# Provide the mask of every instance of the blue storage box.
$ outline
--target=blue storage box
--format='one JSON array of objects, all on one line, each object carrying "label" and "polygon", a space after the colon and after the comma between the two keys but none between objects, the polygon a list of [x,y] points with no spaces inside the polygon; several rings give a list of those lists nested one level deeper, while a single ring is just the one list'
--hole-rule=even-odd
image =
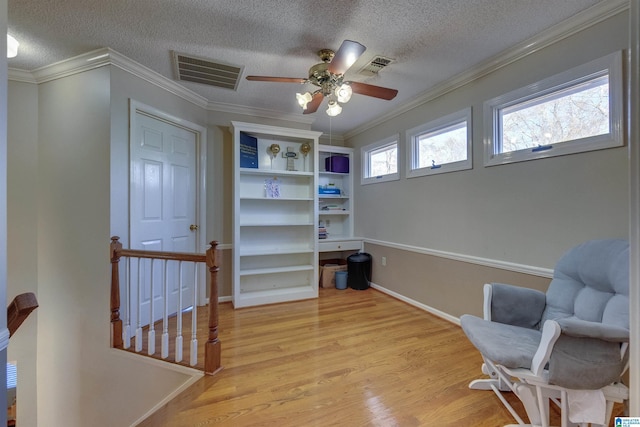
[{"label": "blue storage box", "polygon": [[342,191],[338,188],[334,187],[327,187],[319,186],[319,193],[317,194],[324,195],[340,195]]},{"label": "blue storage box", "polygon": [[344,173],[349,173],[349,156],[330,156],[325,159],[325,170],[329,172]]}]

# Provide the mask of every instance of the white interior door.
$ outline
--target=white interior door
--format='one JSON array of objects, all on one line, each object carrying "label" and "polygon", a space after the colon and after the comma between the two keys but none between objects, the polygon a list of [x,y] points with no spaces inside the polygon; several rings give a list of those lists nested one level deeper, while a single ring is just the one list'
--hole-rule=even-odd
[{"label": "white interior door", "polygon": [[[130,248],[135,249],[180,252],[197,252],[197,173],[197,134],[191,130],[136,110],[131,130],[130,153],[131,170],[130,181]],[[137,319],[137,310],[140,315],[138,323],[145,325],[162,317],[165,304],[169,314],[194,305],[194,287],[197,279],[193,263],[182,263],[182,281],[179,280],[179,268],[177,263],[171,261],[165,266],[163,261],[145,260],[139,265],[133,261],[130,271],[132,277],[131,284],[140,282],[140,288],[131,285],[131,319]],[[165,285],[169,289],[165,298]]]}]

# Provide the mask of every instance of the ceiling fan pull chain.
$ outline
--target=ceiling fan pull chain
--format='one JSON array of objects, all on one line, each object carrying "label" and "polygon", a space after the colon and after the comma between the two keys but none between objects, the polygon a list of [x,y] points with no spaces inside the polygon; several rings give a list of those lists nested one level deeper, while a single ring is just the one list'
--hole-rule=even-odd
[{"label": "ceiling fan pull chain", "polygon": [[329,126],[330,132],[329,137],[330,135],[329,145],[332,146],[332,116],[329,116]]}]

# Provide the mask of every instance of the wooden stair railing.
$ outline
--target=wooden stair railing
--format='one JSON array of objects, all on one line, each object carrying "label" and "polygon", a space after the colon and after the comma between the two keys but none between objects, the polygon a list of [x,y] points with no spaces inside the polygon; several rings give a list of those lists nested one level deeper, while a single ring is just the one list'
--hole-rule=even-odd
[{"label": "wooden stair railing", "polygon": [[123,349],[123,322],[120,316],[120,283],[119,262],[121,257],[153,259],[177,261],[182,262],[205,263],[208,268],[210,278],[209,283],[208,326],[208,337],[204,349],[204,370],[206,374],[212,375],[221,369],[221,346],[218,336],[218,319],[219,315],[218,304],[218,276],[219,268],[217,264],[217,241],[210,242],[210,247],[205,254],[170,252],[136,250],[123,248],[118,236],[112,236],[110,247],[110,256],[112,269],[111,274],[110,308],[111,312],[111,347]]},{"label": "wooden stair railing", "polygon": [[34,310],[39,306],[35,295],[29,292],[30,293],[24,293],[16,296],[7,308],[7,327],[11,337],[30,314]]}]

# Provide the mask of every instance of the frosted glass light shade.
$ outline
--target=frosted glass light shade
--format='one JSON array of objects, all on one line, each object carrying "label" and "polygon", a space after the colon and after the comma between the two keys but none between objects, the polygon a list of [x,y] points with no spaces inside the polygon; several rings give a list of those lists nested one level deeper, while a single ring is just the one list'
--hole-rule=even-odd
[{"label": "frosted glass light shade", "polygon": [[12,36],[8,34],[7,35],[7,58],[12,58],[17,56],[18,49],[19,45],[18,41]]},{"label": "frosted glass light shade", "polygon": [[349,101],[352,95],[352,90],[351,86],[347,84],[344,84],[336,88],[335,93],[338,102],[343,103],[345,103]]},{"label": "frosted glass light shade", "polygon": [[307,105],[312,99],[312,95],[308,92],[307,92],[303,94],[299,93],[296,94],[296,98],[298,103],[303,109],[307,109]]},{"label": "frosted glass light shade", "polygon": [[326,113],[330,116],[336,116],[340,114],[342,110],[342,107],[335,101],[330,101],[328,104],[328,109],[327,107]]}]

